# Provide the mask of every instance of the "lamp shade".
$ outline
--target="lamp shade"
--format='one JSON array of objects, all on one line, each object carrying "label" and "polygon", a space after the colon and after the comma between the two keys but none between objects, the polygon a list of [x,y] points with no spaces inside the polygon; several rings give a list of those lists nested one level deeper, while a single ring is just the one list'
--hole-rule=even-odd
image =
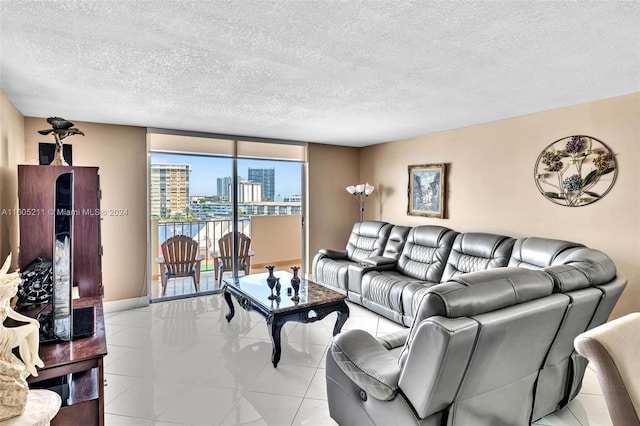
[{"label": "lamp shade", "polygon": [[365,188],[365,184],[359,184],[357,185],[356,186],[356,192],[362,194],[364,192]]},{"label": "lamp shade", "polygon": [[353,195],[356,191],[356,187],[352,185],[350,186],[348,186],[345,188],[347,192]]},{"label": "lamp shade", "polygon": [[364,191],[367,196],[371,194],[374,191],[375,187],[367,182],[365,185],[365,189]]}]

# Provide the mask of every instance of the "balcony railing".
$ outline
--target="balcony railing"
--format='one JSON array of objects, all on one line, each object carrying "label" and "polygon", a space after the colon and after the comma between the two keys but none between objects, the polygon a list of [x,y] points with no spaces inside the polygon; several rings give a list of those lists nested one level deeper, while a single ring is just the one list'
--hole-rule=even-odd
[{"label": "balcony railing", "polygon": [[[288,265],[302,266],[301,254],[302,250],[302,217],[298,215],[275,215],[271,216],[249,216],[238,221],[238,230],[251,238],[251,248],[254,252],[251,263],[252,273],[263,272],[265,265],[276,265],[280,268],[288,269]],[[151,236],[151,242],[153,249],[152,259],[162,256],[160,245],[168,238],[174,235],[188,235],[199,243],[199,253],[204,255],[204,260],[201,264],[202,271],[214,271],[214,263],[211,254],[218,251],[218,240],[225,234],[232,231],[232,219],[216,219],[185,221],[160,221],[156,219],[152,219]],[[154,268],[152,275],[156,279],[160,268]]]},{"label": "balcony railing", "polygon": [[[153,221],[152,232],[157,233],[152,237],[152,241],[157,241],[157,256],[162,256],[160,244],[172,236],[177,235],[186,235],[197,241],[199,246],[199,254],[204,255],[204,260],[201,264],[201,271],[210,271],[214,270],[214,263],[211,254],[218,251],[218,240],[227,233],[232,231],[232,227],[233,221],[229,219],[213,219],[209,220],[179,221]],[[250,218],[238,220],[238,228],[240,232],[250,236]]]}]

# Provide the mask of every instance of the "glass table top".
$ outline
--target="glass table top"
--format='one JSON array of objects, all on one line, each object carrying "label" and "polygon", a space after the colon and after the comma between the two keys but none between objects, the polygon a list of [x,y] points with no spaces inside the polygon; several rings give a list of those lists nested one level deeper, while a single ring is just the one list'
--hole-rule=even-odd
[{"label": "glass table top", "polygon": [[[227,285],[250,297],[255,302],[267,309],[273,312],[282,312],[346,299],[346,295],[314,282],[301,278],[299,293],[299,301],[294,301],[291,299],[294,294],[291,282],[292,274],[286,271],[274,271],[275,278],[280,278],[281,289],[279,298],[274,300],[267,299],[271,294],[267,281],[268,273],[252,274],[236,278],[230,277],[222,280]],[[291,295],[287,294],[287,288],[291,288]],[[276,292],[274,287],[273,293],[275,296]]]}]

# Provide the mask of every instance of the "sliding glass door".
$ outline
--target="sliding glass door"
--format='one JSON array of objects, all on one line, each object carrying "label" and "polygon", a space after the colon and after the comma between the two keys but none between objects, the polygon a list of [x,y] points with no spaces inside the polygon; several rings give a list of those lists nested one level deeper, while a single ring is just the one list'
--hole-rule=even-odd
[{"label": "sliding glass door", "polygon": [[[197,143],[192,143],[188,153],[166,150],[171,145],[161,141],[158,145],[162,150],[154,151],[154,144],[150,143],[149,190],[151,279],[149,292],[152,301],[177,298],[220,291],[223,278],[250,273],[263,273],[267,265],[275,265],[278,270],[288,270],[293,266],[303,266],[304,252],[303,210],[304,192],[303,160],[295,145],[292,149],[286,145],[223,140],[221,145],[228,151],[229,143],[233,143],[231,153],[224,152],[220,155],[208,153],[212,140],[204,140],[210,144],[201,144],[203,152],[197,153]],[[287,157],[287,151],[296,153],[293,159]],[[271,154],[280,158],[268,158]]]},{"label": "sliding glass door", "polygon": [[[233,159],[213,156],[160,153],[151,152],[150,157],[150,201],[152,277],[150,292],[152,300],[180,297],[213,292],[219,288],[217,272],[220,258],[218,243],[223,236],[233,232],[233,200],[230,193]],[[186,244],[170,245],[179,236],[186,236],[196,244],[195,249],[189,249]]]}]

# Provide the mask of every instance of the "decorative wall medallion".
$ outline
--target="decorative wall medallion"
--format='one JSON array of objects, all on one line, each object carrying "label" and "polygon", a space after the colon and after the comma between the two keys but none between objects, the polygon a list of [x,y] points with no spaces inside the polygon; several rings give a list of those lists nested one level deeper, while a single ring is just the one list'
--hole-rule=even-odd
[{"label": "decorative wall medallion", "polygon": [[617,176],[617,165],[615,156],[609,147],[601,141],[593,137],[582,135],[575,135],[560,139],[547,146],[538,157],[534,169],[534,179],[541,194],[554,203],[571,207],[583,206],[594,202],[605,196],[610,190],[614,184]]}]

